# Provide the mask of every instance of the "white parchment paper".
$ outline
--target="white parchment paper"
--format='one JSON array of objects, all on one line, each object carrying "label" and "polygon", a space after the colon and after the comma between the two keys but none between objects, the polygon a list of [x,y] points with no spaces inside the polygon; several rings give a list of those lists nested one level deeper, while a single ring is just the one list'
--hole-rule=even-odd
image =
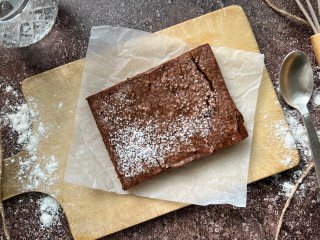
[{"label": "white parchment paper", "polygon": [[135,194],[141,196],[179,202],[202,205],[215,204],[230,204],[242,207],[246,205],[247,178],[258,89],[261,81],[264,64],[264,55],[219,47],[213,49],[230,93],[241,113],[243,114],[249,137],[240,143],[217,152],[210,156],[177,169],[171,170],[152,179],[128,191],[123,191],[90,110],[85,98],[101,90],[158,65],[189,50],[187,44],[178,39],[131,29],[108,26],[101,26],[92,28],[85,64],[76,114],[74,136],[69,155],[64,181],[92,188],[123,194]]}]

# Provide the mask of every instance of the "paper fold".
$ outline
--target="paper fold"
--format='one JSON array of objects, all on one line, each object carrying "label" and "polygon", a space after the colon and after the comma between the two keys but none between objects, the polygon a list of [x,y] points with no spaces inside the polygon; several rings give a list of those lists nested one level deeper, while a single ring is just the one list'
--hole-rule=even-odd
[{"label": "paper fold", "polygon": [[123,194],[131,193],[141,196],[179,202],[202,205],[215,204],[231,204],[237,206],[245,206],[248,168],[249,163],[258,90],[262,76],[264,64],[264,57],[260,54],[218,47],[213,49],[215,55],[229,91],[234,101],[244,118],[249,137],[240,143],[217,152],[210,156],[177,169],[171,170],[152,179],[145,183],[141,184],[129,191],[123,191],[94,120],[85,98],[105,88],[110,87],[117,83],[160,64],[189,50],[187,44],[178,39],[131,29],[108,26],[100,26],[92,29],[81,85],[76,115],[74,135],[70,150],[64,181],[92,188]]}]

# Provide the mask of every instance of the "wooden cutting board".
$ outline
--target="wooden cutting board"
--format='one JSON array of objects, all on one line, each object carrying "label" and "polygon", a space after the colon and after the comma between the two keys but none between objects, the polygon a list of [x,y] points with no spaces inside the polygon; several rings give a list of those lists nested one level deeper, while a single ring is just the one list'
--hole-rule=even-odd
[{"label": "wooden cutting board", "polygon": [[[54,154],[59,161],[59,168],[56,174],[57,179],[54,185],[50,186],[45,184],[40,186],[35,190],[55,196],[62,206],[65,212],[75,239],[92,239],[104,236],[180,208],[186,206],[182,204],[127,195],[119,195],[65,183],[63,178],[73,131],[75,111],[84,61],[80,60],[71,63],[29,78],[23,82],[22,89],[26,98],[33,97],[38,106],[39,116],[44,123],[53,126],[48,129],[48,139],[40,143],[39,153],[48,156]],[[298,164],[299,158],[297,150],[289,150],[283,147],[283,139],[276,138],[273,122],[285,119],[268,74],[265,69],[259,93],[249,173],[249,183],[253,182],[296,166]],[[259,52],[258,46],[247,18],[241,7],[237,6],[231,6],[182,23],[158,32],[159,34],[177,37],[187,42],[197,45],[209,43],[213,46],[221,46],[255,52]],[[21,152],[16,156],[5,160],[3,184],[2,193],[5,199],[21,193],[21,184],[16,178],[18,157],[25,153]],[[285,165],[281,163],[287,155],[291,157],[291,162]],[[61,102],[65,103],[62,109],[57,107]]]}]

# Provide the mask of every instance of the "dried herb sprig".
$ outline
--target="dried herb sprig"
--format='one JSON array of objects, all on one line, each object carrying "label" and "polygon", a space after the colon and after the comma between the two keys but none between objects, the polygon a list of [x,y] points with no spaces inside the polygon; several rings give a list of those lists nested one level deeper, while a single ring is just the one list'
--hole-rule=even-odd
[{"label": "dried herb sprig", "polygon": [[271,0],[264,0],[269,7],[276,12],[281,15],[291,20],[306,26],[311,27],[311,26],[308,21],[305,20],[285,10],[280,8],[274,4]]},{"label": "dried herb sprig", "polygon": [[305,178],[310,172],[314,167],[314,161],[310,161],[309,165],[307,166],[300,177],[296,182],[290,193],[282,211],[279,219],[276,231],[275,240],[278,240],[279,238],[280,232],[283,222],[283,220],[285,213],[289,206],[293,198],[295,193],[298,189],[298,188]]}]

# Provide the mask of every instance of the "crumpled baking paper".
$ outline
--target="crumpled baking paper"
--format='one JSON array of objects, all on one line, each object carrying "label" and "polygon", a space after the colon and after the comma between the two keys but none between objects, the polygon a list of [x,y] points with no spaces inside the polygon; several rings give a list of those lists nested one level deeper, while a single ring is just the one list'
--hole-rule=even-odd
[{"label": "crumpled baking paper", "polygon": [[113,166],[85,98],[99,91],[160,64],[189,50],[187,44],[178,39],[126,28],[107,26],[101,26],[92,28],[85,64],[77,108],[73,141],[70,149],[68,161],[65,173],[65,181],[91,188],[99,189],[120,194],[134,194],[146,197],[185,203],[201,205],[218,204],[230,204],[241,207],[246,205],[248,167],[249,163],[258,90],[261,81],[264,64],[264,55],[219,47],[213,48],[213,50],[230,93],[238,108],[243,115],[249,135],[246,139],[238,144],[219,151],[210,156],[162,174],[128,191],[123,191]]}]

